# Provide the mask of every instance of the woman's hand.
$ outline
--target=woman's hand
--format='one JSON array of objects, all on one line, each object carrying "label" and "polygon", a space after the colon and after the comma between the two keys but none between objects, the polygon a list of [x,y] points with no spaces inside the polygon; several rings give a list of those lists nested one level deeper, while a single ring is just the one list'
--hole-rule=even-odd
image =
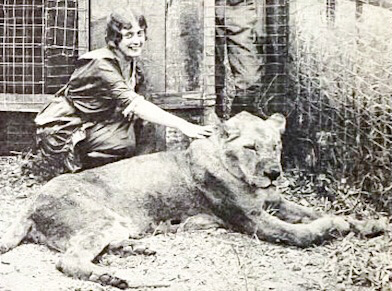
[{"label": "woman's hand", "polygon": [[127,116],[132,112],[139,116],[141,118],[147,121],[166,126],[176,128],[186,135],[191,138],[205,138],[211,135],[214,130],[214,126],[209,125],[205,126],[200,126],[189,122],[168,112],[165,111],[152,103],[141,98],[136,98],[123,112],[124,115]]},{"label": "woman's hand", "polygon": [[181,132],[191,138],[195,138],[199,139],[209,137],[214,131],[214,126],[210,125],[204,126],[200,126],[189,122],[185,122],[181,124],[178,128]]}]

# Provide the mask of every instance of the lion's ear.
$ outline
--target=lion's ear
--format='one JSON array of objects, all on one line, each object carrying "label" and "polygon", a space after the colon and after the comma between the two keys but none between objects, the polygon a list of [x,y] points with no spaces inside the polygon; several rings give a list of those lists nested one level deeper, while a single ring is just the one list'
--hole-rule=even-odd
[{"label": "lion's ear", "polygon": [[239,137],[240,135],[240,131],[236,125],[235,122],[229,120],[223,123],[219,126],[220,134],[221,138],[226,142],[229,142]]},{"label": "lion's ear", "polygon": [[226,142],[229,142],[239,137],[240,135],[240,130],[238,129],[231,129],[230,128],[226,129],[226,131],[227,137]]},{"label": "lion's ear", "polygon": [[283,134],[285,130],[286,124],[286,119],[283,115],[279,113],[276,113],[274,114],[265,121],[271,124],[279,130],[281,134]]}]

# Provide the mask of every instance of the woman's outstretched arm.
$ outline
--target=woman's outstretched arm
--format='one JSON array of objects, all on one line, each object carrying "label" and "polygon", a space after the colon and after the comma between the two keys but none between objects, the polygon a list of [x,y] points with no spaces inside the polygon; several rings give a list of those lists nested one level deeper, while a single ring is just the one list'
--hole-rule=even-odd
[{"label": "woman's outstretched arm", "polygon": [[142,98],[136,98],[123,112],[124,116],[128,116],[132,112],[137,115],[141,118],[147,121],[158,124],[170,127],[176,128],[189,137],[194,138],[204,138],[210,136],[213,132],[214,127],[210,125],[205,126],[201,126],[191,123],[164,110],[154,104],[150,102],[145,100],[140,96]]}]

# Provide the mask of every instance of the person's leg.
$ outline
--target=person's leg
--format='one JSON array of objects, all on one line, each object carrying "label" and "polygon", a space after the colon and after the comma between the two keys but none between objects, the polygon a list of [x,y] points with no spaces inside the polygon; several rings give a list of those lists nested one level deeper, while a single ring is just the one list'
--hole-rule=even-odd
[{"label": "person's leg", "polygon": [[86,130],[86,138],[78,144],[77,149],[81,156],[83,168],[89,168],[98,166],[124,158],[133,156],[135,152],[135,135],[132,123],[124,122],[119,122],[115,123],[111,123],[107,124],[103,123],[99,123],[91,127]]},{"label": "person's leg", "polygon": [[43,180],[47,180],[66,172],[75,172],[80,170],[81,166],[77,158],[74,154],[72,144],[70,141],[70,137],[74,128],[70,127],[64,128],[60,128],[56,126],[39,127],[37,128],[36,139],[36,149],[32,156],[23,163],[22,170],[25,175],[33,175]]}]

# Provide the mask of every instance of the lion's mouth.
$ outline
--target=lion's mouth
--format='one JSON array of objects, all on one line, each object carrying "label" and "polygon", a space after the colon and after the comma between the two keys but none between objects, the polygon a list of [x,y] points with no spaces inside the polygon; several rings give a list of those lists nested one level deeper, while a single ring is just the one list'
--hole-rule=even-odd
[{"label": "lion's mouth", "polygon": [[259,188],[267,188],[272,185],[276,185],[277,182],[281,176],[281,171],[276,170],[272,170],[270,171],[266,171],[262,174],[264,175],[258,177],[257,180],[259,180],[257,183]]}]

